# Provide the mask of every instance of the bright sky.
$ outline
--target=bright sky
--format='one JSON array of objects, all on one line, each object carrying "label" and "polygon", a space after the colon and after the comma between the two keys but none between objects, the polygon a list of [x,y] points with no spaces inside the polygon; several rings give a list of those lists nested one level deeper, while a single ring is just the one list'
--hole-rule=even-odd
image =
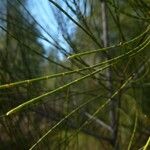
[{"label": "bright sky", "polygon": [[[55,19],[51,10],[49,4],[48,0],[28,0],[28,9],[29,9],[31,13],[39,24],[48,32],[51,33],[56,33],[57,31],[57,22],[56,24]],[[50,45],[50,44],[45,41],[41,40],[43,41],[41,41],[45,48],[47,49]],[[39,27],[39,29],[44,36],[49,39],[51,38]]]},{"label": "bright sky", "polygon": [[[34,17],[40,25],[54,37],[56,37],[57,41],[59,41],[63,47],[69,49],[69,47],[65,42],[60,32],[54,16],[51,8],[52,8],[49,1],[47,0],[28,0],[28,6],[27,4],[29,10]],[[43,45],[47,52],[49,52],[51,46],[48,42],[41,40],[39,40]],[[51,41],[51,39],[49,35],[43,31],[40,27],[39,29],[44,36]],[[71,29],[75,27],[71,24],[69,27],[68,31],[70,30],[74,31]],[[60,53],[59,55],[60,59],[63,59],[63,57]]]}]

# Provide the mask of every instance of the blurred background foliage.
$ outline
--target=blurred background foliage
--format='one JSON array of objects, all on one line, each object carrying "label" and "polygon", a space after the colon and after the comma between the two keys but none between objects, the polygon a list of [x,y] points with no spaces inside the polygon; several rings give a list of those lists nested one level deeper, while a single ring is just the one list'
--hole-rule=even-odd
[{"label": "blurred background foliage", "polygon": [[[59,149],[74,150],[78,149],[85,150],[109,150],[113,149],[120,150],[133,149],[131,150],[143,149],[150,135],[150,102],[149,98],[150,94],[149,53],[150,8],[150,4],[149,0],[107,0],[89,0],[77,1],[79,0],[38,1],[40,9],[45,1],[48,3],[47,9],[51,9],[51,15],[47,14],[46,20],[53,15],[56,23],[45,21],[50,24],[44,28],[39,20],[38,22],[33,14],[29,9],[29,0],[1,0],[0,3],[0,115],[0,149],[36,149]],[[34,98],[40,99],[40,101],[34,102],[16,113],[5,116],[7,112],[21,104],[33,99]],[[97,49],[114,45],[114,47],[101,51]],[[30,79],[47,76],[42,80],[38,79],[33,82]],[[101,71],[93,72],[108,65],[108,67]],[[45,49],[44,41],[50,46]],[[18,82],[17,86],[8,83]],[[40,11],[37,10],[37,16],[41,16]],[[40,98],[37,97],[46,93],[48,94]],[[83,53],[88,51],[92,53],[86,55]],[[54,75],[59,73],[64,73],[57,77]],[[49,79],[48,75],[53,75],[55,76]],[[20,81],[25,81],[25,84],[18,83]],[[56,27],[55,31],[49,29]],[[123,43],[133,40],[129,43],[125,44]],[[122,59],[115,59],[120,56]],[[78,53],[82,55],[73,55]]]}]

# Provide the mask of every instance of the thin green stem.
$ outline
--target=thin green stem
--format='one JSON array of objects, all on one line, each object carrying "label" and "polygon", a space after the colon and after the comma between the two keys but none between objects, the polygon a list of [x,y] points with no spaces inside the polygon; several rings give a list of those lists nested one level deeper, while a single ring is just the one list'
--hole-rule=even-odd
[{"label": "thin green stem", "polygon": [[50,95],[55,93],[68,87],[75,84],[76,83],[85,79],[105,69],[109,67],[111,65],[107,65],[107,66],[101,68],[96,70],[97,71],[93,71],[93,72],[86,75],[71,82],[55,89],[49,92],[43,94],[32,99],[28,101],[23,103],[7,112],[6,115],[8,116],[21,110],[26,107],[45,100],[41,99],[43,98]]},{"label": "thin green stem", "polygon": [[92,102],[99,98],[101,96],[96,96],[98,97],[95,97],[83,103],[79,106],[73,110],[67,115],[58,122],[50,129],[45,133],[47,134],[44,134],[32,147],[28,150],[33,150],[31,149],[36,148],[34,147],[38,144],[48,135],[57,127],[72,115],[85,106],[91,102]]},{"label": "thin green stem", "polygon": [[70,59],[81,56],[88,55],[93,53],[105,51],[109,50],[113,48],[121,47],[131,43],[134,42],[140,38],[148,32],[149,32],[150,28],[150,26],[147,27],[147,28],[143,33],[136,37],[126,42],[117,44],[118,45],[114,45],[104,48],[93,50],[88,51],[76,54],[74,54],[70,56],[68,56],[68,59]]},{"label": "thin green stem", "polygon": [[92,114],[90,118],[85,121],[76,132],[76,133],[70,136],[69,139],[70,140],[81,131],[82,128],[89,124],[94,117],[107,105],[111,102],[111,101],[124,87],[132,80],[133,76],[130,76],[122,85],[119,89],[115,92],[114,93],[103,105],[99,106],[97,110]]},{"label": "thin green stem", "polygon": [[148,37],[144,42],[137,47],[130,51],[124,54],[120,55],[116,57],[102,62],[95,65],[94,65],[80,69],[75,70],[62,73],[60,73],[52,75],[44,76],[32,79],[21,81],[16,82],[8,84],[0,85],[0,89],[9,88],[19,85],[24,84],[29,84],[34,82],[48,79],[53,78],[59,77],[62,76],[69,75],[74,73],[78,73],[78,72],[86,70],[92,68],[97,67],[101,65],[103,65],[114,62],[115,61],[116,61],[128,56],[132,57],[136,55],[136,54],[140,52],[149,45],[150,41],[149,42],[150,37]]},{"label": "thin green stem", "polygon": [[136,111],[135,122],[133,132],[131,136],[131,138],[129,142],[128,148],[126,149],[130,150],[131,149],[131,145],[132,145],[134,139],[137,126],[138,113]]},{"label": "thin green stem", "polygon": [[143,150],[147,150],[147,149],[150,144],[150,137],[149,137],[143,149]]}]

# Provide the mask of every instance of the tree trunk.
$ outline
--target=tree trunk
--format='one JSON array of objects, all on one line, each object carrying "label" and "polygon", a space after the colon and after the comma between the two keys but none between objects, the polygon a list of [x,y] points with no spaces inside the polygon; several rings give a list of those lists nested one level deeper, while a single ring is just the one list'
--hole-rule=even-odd
[{"label": "tree trunk", "polygon": [[[113,98],[110,103],[110,115],[109,113],[110,119],[110,125],[112,129],[111,135],[112,143],[113,146],[115,150],[119,149],[118,146],[119,146],[117,142],[117,131],[118,133],[117,128],[118,128],[117,123],[117,101]],[[109,42],[108,27],[107,9],[106,1],[105,0],[101,0],[101,7],[102,23],[102,37],[103,45],[104,47],[108,47],[109,46]],[[107,71],[106,73],[107,79],[107,86],[109,90],[108,93],[108,97],[111,97],[112,96],[114,91],[113,89],[112,72],[111,66],[110,66]],[[109,56],[109,60],[111,58],[111,54],[110,52],[106,54]],[[106,59],[108,59],[107,57]]]}]

